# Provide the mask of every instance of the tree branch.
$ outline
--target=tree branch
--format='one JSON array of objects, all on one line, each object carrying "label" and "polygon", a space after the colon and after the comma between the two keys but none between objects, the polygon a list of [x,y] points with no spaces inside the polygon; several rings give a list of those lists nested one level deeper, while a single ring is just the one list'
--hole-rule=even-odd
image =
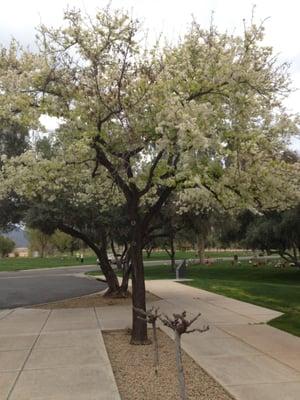
[{"label": "tree branch", "polygon": [[162,150],[158,153],[153,162],[150,169],[146,185],[145,186],[139,193],[139,194],[141,197],[147,193],[150,189],[152,187],[152,183],[155,170],[159,162],[163,156],[165,152],[164,148],[163,150]]}]

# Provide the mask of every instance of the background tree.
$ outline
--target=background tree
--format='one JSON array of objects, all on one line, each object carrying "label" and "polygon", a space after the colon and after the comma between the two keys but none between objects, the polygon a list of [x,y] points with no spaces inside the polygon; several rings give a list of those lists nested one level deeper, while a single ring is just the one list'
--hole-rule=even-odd
[{"label": "background tree", "polygon": [[[39,67],[38,57],[30,52],[24,49],[13,39],[7,49],[0,44],[0,80],[1,84],[0,103],[0,167],[2,167],[4,160],[21,154],[30,147],[29,138],[29,133],[30,129],[42,129],[39,120],[41,111],[38,106],[37,93],[32,90],[32,78],[34,69]],[[6,231],[13,229],[18,222],[22,219],[23,213],[26,208],[26,201],[18,196],[13,186],[1,197],[0,204],[0,229]]]},{"label": "background tree", "polygon": [[248,210],[243,210],[236,213],[226,213],[220,216],[220,218],[216,227],[218,241],[223,248],[232,247],[239,247],[243,246],[243,241],[245,238],[249,225],[255,220],[256,216],[254,213]]},{"label": "background tree", "polygon": [[205,256],[205,249],[208,243],[208,240],[211,235],[215,222],[220,218],[221,206],[216,200],[212,194],[206,190],[199,188],[192,189],[187,189],[179,194],[177,201],[177,212],[180,216],[180,225],[182,228],[180,232],[181,237],[186,239],[190,238],[190,242],[196,247],[200,263],[204,264]]},{"label": "background tree", "polygon": [[51,242],[54,248],[55,249],[59,251],[61,253],[70,252],[71,256],[72,256],[75,250],[79,250],[81,246],[82,243],[77,239],[65,233],[58,230],[56,230],[51,236]]},{"label": "background tree", "polygon": [[[84,199],[79,199],[81,194],[85,194],[79,190],[75,190],[80,188],[75,186],[71,179],[68,183],[63,185],[63,190],[60,186],[50,193],[56,198],[49,202],[45,199],[42,203],[39,199],[31,199],[30,206],[27,211],[25,216],[25,220],[28,226],[39,229],[48,234],[52,234],[57,230],[76,239],[81,241],[85,244],[93,251],[100,262],[100,266],[108,284],[108,290],[106,294],[115,296],[119,294],[125,295],[127,290],[124,285],[120,287],[117,277],[110,264],[108,256],[108,245],[107,220],[100,201],[100,204],[96,198],[87,202],[84,195]],[[30,174],[30,167],[27,172]],[[68,192],[67,188],[71,189]]]},{"label": "background tree", "polygon": [[0,238],[0,253],[2,258],[5,257],[7,257],[9,253],[10,253],[14,250],[15,246],[15,242],[12,240],[8,238],[1,235]]},{"label": "background tree", "polygon": [[[29,133],[28,129],[16,122],[2,119],[0,114],[0,168],[2,167],[5,159],[20,155],[29,147]],[[0,199],[0,229],[4,231],[8,231],[14,228],[17,223],[21,220],[24,211],[26,207],[26,203],[17,195],[15,190],[11,188],[4,198]]]},{"label": "background tree", "polygon": [[175,271],[176,263],[175,259],[176,253],[176,239],[178,232],[181,228],[179,219],[174,206],[174,202],[176,198],[174,195],[169,197],[164,206],[160,211],[153,219],[148,229],[144,239],[145,246],[146,252],[150,253],[155,248],[159,248],[164,250],[168,255],[170,259],[171,263],[171,271],[174,272]]},{"label": "background tree", "polygon": [[256,249],[267,252],[269,254],[278,254],[286,261],[300,268],[300,204],[297,207],[283,212],[272,212],[267,215],[258,217],[249,225],[243,244],[252,249]]},{"label": "background tree", "polygon": [[26,231],[26,235],[28,239],[29,243],[29,247],[31,252],[37,251],[40,257],[44,258],[45,255],[49,255],[53,250],[53,246],[51,240],[51,236],[45,233],[38,229],[27,229]]}]

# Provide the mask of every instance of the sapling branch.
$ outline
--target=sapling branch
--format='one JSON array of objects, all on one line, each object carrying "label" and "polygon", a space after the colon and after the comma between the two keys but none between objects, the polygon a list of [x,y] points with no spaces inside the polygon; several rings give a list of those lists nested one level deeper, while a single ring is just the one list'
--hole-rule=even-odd
[{"label": "sapling branch", "polygon": [[159,317],[163,324],[173,330],[175,335],[176,358],[176,362],[178,373],[178,377],[180,392],[180,396],[181,400],[187,400],[186,388],[184,374],[182,359],[181,342],[181,335],[185,333],[189,334],[190,333],[197,332],[201,333],[207,331],[209,328],[208,324],[202,328],[188,329],[196,320],[200,317],[201,313],[197,314],[195,317],[190,320],[186,319],[186,311],[184,311],[180,314],[173,314],[173,319],[166,315]]},{"label": "sapling branch", "polygon": [[162,314],[158,314],[159,308],[155,308],[153,307],[147,311],[137,308],[133,307],[135,311],[141,315],[137,317],[140,319],[146,320],[147,323],[152,325],[153,332],[153,336],[154,358],[154,364],[155,372],[156,376],[158,374],[159,358],[158,342],[157,337],[157,329],[156,325],[157,319],[159,319],[161,315]]}]

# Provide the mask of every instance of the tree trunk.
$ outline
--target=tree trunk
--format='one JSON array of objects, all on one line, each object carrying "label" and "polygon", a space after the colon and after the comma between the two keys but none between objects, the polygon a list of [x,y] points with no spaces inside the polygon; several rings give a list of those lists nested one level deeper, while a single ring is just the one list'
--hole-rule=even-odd
[{"label": "tree trunk", "polygon": [[156,321],[153,321],[152,324],[153,333],[154,351],[154,362],[155,374],[158,375],[159,357],[159,352],[157,334]]},{"label": "tree trunk", "polygon": [[107,291],[105,292],[105,296],[115,296],[119,295],[120,287],[118,279],[116,275],[111,266],[107,253],[107,240],[106,235],[103,231],[100,234],[100,246],[99,251],[97,255],[99,259],[100,263],[101,269],[105,277],[109,287]]},{"label": "tree trunk", "polygon": [[[132,250],[132,301],[134,309],[141,309],[146,311],[145,281],[144,280],[144,269],[142,253],[142,248],[140,244],[137,244]],[[131,344],[147,344],[149,343],[147,335],[147,322],[140,318],[133,308],[133,322],[132,329]]]},{"label": "tree trunk", "polygon": [[147,335],[147,321],[139,318],[139,314],[134,309],[143,309],[146,313],[146,299],[144,273],[143,256],[142,250],[143,234],[137,209],[138,209],[137,202],[134,198],[130,206],[131,226],[131,240],[130,253],[132,269],[132,286],[133,320],[132,329],[131,344],[147,344],[149,343]]},{"label": "tree trunk", "polygon": [[175,272],[176,265],[175,258],[175,253],[174,240],[173,233],[170,238],[170,250],[171,266],[171,271],[174,272]]},{"label": "tree trunk", "polygon": [[105,292],[105,296],[115,296],[119,295],[120,289],[118,279],[115,273],[111,267],[107,254],[104,254],[103,251],[100,251],[96,253],[100,263],[101,270],[103,273],[105,277],[108,287],[107,291]]},{"label": "tree trunk", "polygon": [[176,362],[178,374],[178,378],[180,393],[180,399],[182,400],[186,400],[187,398],[186,393],[185,380],[183,366],[182,361],[181,342],[181,338],[179,333],[175,330],[175,335],[176,355]]},{"label": "tree trunk", "polygon": [[147,258],[149,259],[153,250],[153,248],[151,245],[150,247],[146,247],[146,248],[145,251],[146,249]]},{"label": "tree trunk", "polygon": [[295,265],[295,267],[298,267],[299,269],[300,265],[300,260],[297,253],[297,249],[296,245],[294,245],[292,246],[293,254],[293,261]]},{"label": "tree trunk", "polygon": [[198,234],[197,239],[197,247],[198,255],[200,262],[200,264],[204,264],[205,258],[205,242],[204,238],[202,234]]},{"label": "tree trunk", "polygon": [[121,292],[125,295],[127,295],[128,291],[128,284],[132,268],[129,259],[128,260],[127,258],[123,264],[123,273],[122,282],[120,288]]},{"label": "tree trunk", "polygon": [[116,250],[114,245],[114,241],[112,239],[111,242],[111,247],[114,257],[118,272],[119,271],[123,270],[122,269],[122,257],[119,256]]},{"label": "tree trunk", "polygon": [[102,272],[106,279],[108,285],[108,289],[105,295],[109,296],[113,296],[119,294],[120,287],[119,284],[118,279],[110,264],[107,254],[107,248],[106,237],[105,233],[100,233],[100,237],[101,245],[99,246],[94,243],[91,239],[82,232],[78,231],[72,227],[62,224],[58,225],[58,227],[61,231],[66,233],[72,236],[80,239],[89,247],[94,251],[100,263],[100,267]]}]

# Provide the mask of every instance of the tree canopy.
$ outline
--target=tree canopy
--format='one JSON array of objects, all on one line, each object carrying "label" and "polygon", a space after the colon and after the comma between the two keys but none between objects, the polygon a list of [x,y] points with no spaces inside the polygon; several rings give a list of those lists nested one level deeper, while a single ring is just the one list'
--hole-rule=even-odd
[{"label": "tree canopy", "polygon": [[300,268],[300,204],[296,207],[282,212],[274,212],[270,214],[256,218],[248,227],[243,243],[250,248],[265,251],[269,254],[278,254],[286,261]]},{"label": "tree canopy", "polygon": [[[227,209],[248,209],[261,211],[286,208],[299,202],[299,163],[290,163],[283,157],[290,136],[298,132],[298,117],[289,115],[283,105],[283,99],[291,92],[287,64],[279,64],[271,48],[262,44],[264,28],[253,24],[246,28],[243,36],[219,33],[215,26],[206,31],[193,21],[185,36],[174,45],[158,45],[145,49],[141,44],[142,31],[139,23],[124,12],[107,9],[99,11],[93,19],[75,10],[65,12],[65,25],[56,29],[41,26],[38,32],[38,54],[26,52],[17,53],[15,42],[9,50],[2,49],[4,61],[1,65],[4,87],[1,101],[8,97],[11,105],[7,113],[32,127],[37,124],[37,116],[43,114],[60,118],[60,129],[55,133],[56,148],[54,154],[29,151],[6,162],[2,172],[3,183],[0,189],[4,195],[13,185],[21,196],[34,203],[56,204],[59,199],[67,199],[68,204],[77,207],[96,204],[101,211],[114,206],[123,207],[130,230],[129,250],[132,268],[133,304],[135,309],[145,309],[145,292],[142,250],[151,224],[164,206],[172,193],[186,191],[187,196],[196,191],[204,192]],[[141,343],[147,341],[146,325],[134,312],[132,342]],[[18,77],[13,85],[11,77]]]},{"label": "tree canopy", "polygon": [[14,250],[15,246],[15,242],[9,238],[4,236],[0,235],[0,253],[1,257],[7,257],[9,253],[10,253]]}]

